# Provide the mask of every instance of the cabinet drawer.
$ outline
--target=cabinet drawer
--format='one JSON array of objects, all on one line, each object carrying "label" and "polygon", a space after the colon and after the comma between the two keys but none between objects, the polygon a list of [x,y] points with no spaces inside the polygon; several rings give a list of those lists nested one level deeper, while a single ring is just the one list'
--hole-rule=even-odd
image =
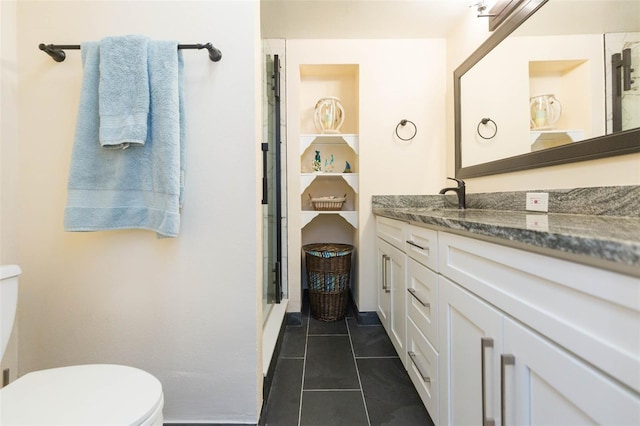
[{"label": "cabinet drawer", "polygon": [[437,336],[438,330],[438,297],[437,274],[410,258],[407,261],[407,305],[408,315],[421,332],[428,338],[433,346],[438,350],[438,340]]},{"label": "cabinet drawer", "polygon": [[407,320],[407,371],[430,416],[435,424],[439,424],[439,392],[438,369],[438,354],[423,334],[418,329],[414,322],[410,319]]},{"label": "cabinet drawer", "polygon": [[441,232],[439,236],[439,260],[441,273],[538,332],[609,374],[636,391],[640,392],[640,279],[606,270],[474,239]]},{"label": "cabinet drawer", "polygon": [[438,257],[437,252],[438,248],[437,239],[437,231],[420,227],[413,225],[407,225],[405,228],[405,251],[407,255],[422,264],[437,272],[438,270]]},{"label": "cabinet drawer", "polygon": [[399,221],[382,217],[376,217],[376,228],[377,236],[403,251],[405,243],[404,239],[405,227],[408,225],[404,222]]}]

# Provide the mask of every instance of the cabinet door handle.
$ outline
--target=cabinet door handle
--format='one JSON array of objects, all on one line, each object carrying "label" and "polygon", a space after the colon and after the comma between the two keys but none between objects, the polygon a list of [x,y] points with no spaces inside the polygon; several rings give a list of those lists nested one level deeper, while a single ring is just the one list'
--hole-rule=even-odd
[{"label": "cabinet door handle", "polygon": [[418,296],[416,291],[412,288],[407,288],[408,292],[420,303],[425,307],[430,307],[430,303],[427,303],[421,300]]},{"label": "cabinet door handle", "polygon": [[414,242],[410,240],[406,240],[406,244],[407,243],[412,246],[424,251],[427,251],[428,254],[428,249],[419,245]]},{"label": "cabinet door handle", "polygon": [[413,363],[424,382],[429,383],[431,383],[431,379],[428,375],[424,374],[421,368],[417,362],[417,355],[412,351],[408,351],[408,354],[412,362]]},{"label": "cabinet door handle", "polygon": [[505,371],[507,366],[511,366],[515,365],[515,356],[511,354],[502,354],[501,357],[501,410],[502,426],[506,426],[505,414],[506,416],[506,398],[505,400],[506,392],[505,390],[506,386]]},{"label": "cabinet door handle", "polygon": [[485,370],[486,358],[485,353],[487,348],[493,348],[493,339],[488,337],[482,337],[481,340],[481,387],[482,409],[482,422],[483,426],[495,426],[495,420],[491,418],[487,418],[486,407],[486,368]]},{"label": "cabinet door handle", "polygon": [[384,254],[382,255],[383,263],[383,268],[382,266],[383,274],[382,289],[387,293],[391,292],[388,288],[387,282],[388,270],[387,261],[391,260],[390,259],[389,255]]}]

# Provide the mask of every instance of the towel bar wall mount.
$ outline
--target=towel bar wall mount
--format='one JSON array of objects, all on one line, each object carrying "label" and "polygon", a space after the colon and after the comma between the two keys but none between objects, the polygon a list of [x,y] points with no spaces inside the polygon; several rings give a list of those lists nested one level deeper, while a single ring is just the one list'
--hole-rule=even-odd
[{"label": "towel bar wall mount", "polygon": [[[39,45],[39,49],[48,54],[55,62],[61,62],[65,60],[66,56],[65,50],[80,50],[81,46],[79,45],[60,45],[50,44],[46,45],[43,43]],[[212,62],[217,62],[221,60],[222,54],[220,50],[216,48],[210,43],[204,44],[179,44],[177,49],[207,49],[209,53],[209,57]]]}]

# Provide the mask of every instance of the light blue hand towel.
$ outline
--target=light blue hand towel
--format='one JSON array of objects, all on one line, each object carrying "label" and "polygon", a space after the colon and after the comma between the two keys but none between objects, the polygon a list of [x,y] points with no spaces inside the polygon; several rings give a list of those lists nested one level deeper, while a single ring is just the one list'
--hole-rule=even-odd
[{"label": "light blue hand towel", "polygon": [[140,35],[128,35],[103,38],[100,42],[100,70],[99,89],[100,141],[101,145],[106,148],[127,148],[131,145],[142,145],[146,142],[150,96],[149,92],[148,63],[148,38]]},{"label": "light blue hand towel", "polygon": [[148,65],[150,90],[150,114],[145,144],[124,150],[103,149],[99,142],[99,101],[98,97],[100,50],[98,42],[82,43],[81,50],[84,71],[76,131],[69,176],[67,205],[65,211],[65,231],[93,231],[117,229],[147,229],[156,231],[159,236],[174,237],[178,235],[180,224],[180,207],[182,184],[184,142],[182,138],[184,134],[182,113],[182,56],[175,41],[148,41]]}]

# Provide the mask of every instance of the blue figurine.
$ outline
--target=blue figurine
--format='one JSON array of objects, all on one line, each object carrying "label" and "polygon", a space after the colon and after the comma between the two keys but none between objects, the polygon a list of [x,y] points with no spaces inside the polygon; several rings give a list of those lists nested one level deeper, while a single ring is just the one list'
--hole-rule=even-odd
[{"label": "blue figurine", "polygon": [[346,165],[344,170],[343,173],[352,173],[352,170],[350,165],[348,161],[345,161]]},{"label": "blue figurine", "polygon": [[320,151],[315,150],[315,158],[312,164],[313,169],[316,173],[317,172],[321,171],[321,162]]}]

